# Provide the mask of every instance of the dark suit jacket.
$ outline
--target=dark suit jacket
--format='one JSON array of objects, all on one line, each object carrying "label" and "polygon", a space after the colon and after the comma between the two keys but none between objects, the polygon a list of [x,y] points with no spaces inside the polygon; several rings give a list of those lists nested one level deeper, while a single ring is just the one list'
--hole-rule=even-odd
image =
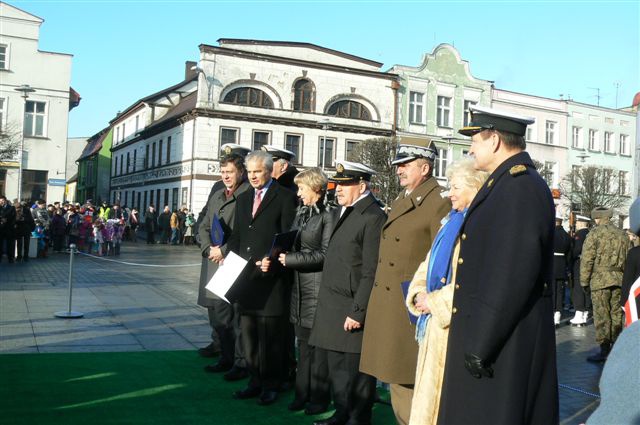
[{"label": "dark suit jacket", "polygon": [[351,211],[347,211],[339,218],[341,208],[336,208],[334,221],[336,225],[331,236],[323,268],[323,273],[315,319],[310,338],[309,344],[333,351],[356,353],[361,353],[363,329],[350,332],[344,332],[344,323],[347,316],[363,324],[376,271],[381,230],[387,217],[373,196],[369,195],[354,205]]},{"label": "dark suit jacket", "polygon": [[[460,232],[460,248],[449,335],[438,424],[557,424],[559,420],[558,393],[553,312],[548,288],[553,278],[554,205],[548,186],[537,172],[529,155],[523,151],[504,161],[489,177],[470,205]],[[494,370],[493,378],[476,379],[465,369],[465,354],[475,354]]]},{"label": "dark suit jacket", "polygon": [[[243,258],[254,262],[268,255],[275,234],[289,231],[295,216],[297,197],[293,192],[281,186],[274,180],[265,195],[254,217],[252,213],[255,190],[251,187],[237,197],[236,204],[235,226],[228,243],[229,249]],[[289,301],[291,282],[291,272],[281,267],[279,261],[273,261],[271,272],[263,273],[253,265],[252,272],[240,283],[243,292],[238,300],[242,313],[257,316],[279,316],[288,314]]]}]

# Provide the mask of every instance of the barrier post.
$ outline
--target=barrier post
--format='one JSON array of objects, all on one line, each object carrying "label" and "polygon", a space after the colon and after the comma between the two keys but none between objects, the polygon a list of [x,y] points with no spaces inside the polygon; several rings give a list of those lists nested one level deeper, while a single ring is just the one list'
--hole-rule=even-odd
[{"label": "barrier post", "polygon": [[69,265],[69,288],[68,303],[68,307],[67,311],[56,312],[54,317],[63,318],[80,318],[84,316],[84,313],[76,312],[72,311],[72,303],[73,281],[73,266],[74,254],[76,251],[76,244],[70,244],[69,249],[70,256]]}]

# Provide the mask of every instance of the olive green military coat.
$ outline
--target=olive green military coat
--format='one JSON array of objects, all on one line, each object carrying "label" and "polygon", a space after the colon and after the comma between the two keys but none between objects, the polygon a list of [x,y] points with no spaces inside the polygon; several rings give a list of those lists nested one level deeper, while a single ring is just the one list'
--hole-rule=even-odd
[{"label": "olive green military coat", "polygon": [[415,337],[415,327],[410,323],[401,286],[402,281],[411,281],[420,263],[424,261],[434,238],[441,226],[441,220],[451,209],[451,202],[442,196],[442,189],[433,177],[424,182],[407,196],[402,192],[392,204],[390,213],[382,231],[376,275],[370,298],[364,332],[360,367],[361,371],[376,377],[383,382],[409,385],[414,384],[418,347]]},{"label": "olive green military coat", "polygon": [[625,232],[612,224],[608,223],[596,226],[587,236],[583,244],[580,269],[580,284],[585,287],[590,286],[592,291],[615,287],[621,287],[624,269],[628,251],[632,245]]}]

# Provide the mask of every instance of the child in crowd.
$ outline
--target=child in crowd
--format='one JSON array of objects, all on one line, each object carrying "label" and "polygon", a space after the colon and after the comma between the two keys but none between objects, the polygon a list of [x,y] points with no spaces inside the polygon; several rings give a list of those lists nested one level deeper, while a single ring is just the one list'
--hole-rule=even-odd
[{"label": "child in crowd", "polygon": [[46,244],[45,233],[45,229],[43,223],[39,220],[35,220],[36,228],[32,233],[33,237],[37,238],[37,258],[47,258]]},{"label": "child in crowd", "polygon": [[95,251],[97,256],[102,256],[103,252],[103,248],[104,240],[103,234],[104,226],[101,220],[99,218],[94,221],[93,227],[93,238]]}]

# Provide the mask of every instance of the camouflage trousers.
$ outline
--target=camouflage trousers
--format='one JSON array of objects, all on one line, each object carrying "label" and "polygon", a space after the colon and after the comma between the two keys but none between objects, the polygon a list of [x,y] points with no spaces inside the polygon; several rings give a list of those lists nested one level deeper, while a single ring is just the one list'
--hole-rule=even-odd
[{"label": "camouflage trousers", "polygon": [[623,322],[623,313],[620,306],[621,292],[621,287],[610,287],[591,291],[591,295],[593,307],[593,315],[596,334],[596,341],[599,345],[607,343],[613,344],[622,330]]}]

